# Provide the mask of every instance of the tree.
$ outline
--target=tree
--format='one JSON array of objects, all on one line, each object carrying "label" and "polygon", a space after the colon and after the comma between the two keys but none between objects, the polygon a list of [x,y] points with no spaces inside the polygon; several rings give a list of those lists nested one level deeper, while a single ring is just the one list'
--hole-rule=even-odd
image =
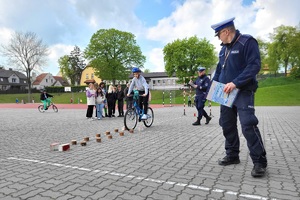
[{"label": "tree", "polygon": [[208,40],[204,39],[199,39],[195,36],[181,40],[178,39],[173,42],[166,45],[163,50],[164,55],[165,69],[168,75],[170,76],[175,73],[181,82],[184,81],[185,77],[189,77],[194,76],[198,66],[200,65],[205,67],[209,69],[217,62],[217,58],[214,52],[214,45],[210,44]]},{"label": "tree", "polygon": [[33,70],[41,69],[42,65],[46,63],[46,58],[48,55],[48,49],[47,45],[43,44],[42,39],[39,39],[35,33],[31,32],[21,33],[23,32],[15,32],[9,42],[7,46],[2,45],[1,51],[4,56],[8,58],[8,62],[16,67],[17,69],[26,73],[27,80],[28,86],[28,102],[31,98],[31,74]]},{"label": "tree", "polygon": [[145,68],[144,73],[150,73],[151,72],[150,69],[146,69]]},{"label": "tree", "polygon": [[90,42],[84,52],[85,58],[91,61],[89,63],[95,70],[95,75],[103,79],[112,81],[114,85],[116,80],[126,80],[133,66],[143,68],[146,58],[143,56],[139,46],[137,46],[136,42],[135,37],[132,33],[124,32],[114,29],[100,29],[92,36]]},{"label": "tree", "polygon": [[85,65],[82,53],[79,47],[77,46],[75,46],[73,51],[70,52],[70,55],[66,55],[59,58],[58,62],[60,67],[60,70],[63,76],[68,78],[69,80],[70,78],[71,85],[76,85],[80,83],[81,75],[81,74],[84,69],[86,65]]},{"label": "tree", "polygon": [[284,69],[285,77],[287,74],[288,68],[293,66],[299,60],[300,52],[300,51],[299,28],[295,27],[287,26],[283,26],[283,25],[274,29],[274,33],[270,36],[273,42],[272,42],[270,47],[269,50],[269,59],[283,67]]},{"label": "tree", "polygon": [[257,38],[257,40],[259,47],[260,54],[261,60],[261,67],[262,65],[260,72],[263,73],[264,71],[265,66],[268,66],[269,67],[267,62],[268,54],[268,49],[269,43],[264,41],[263,39]]}]

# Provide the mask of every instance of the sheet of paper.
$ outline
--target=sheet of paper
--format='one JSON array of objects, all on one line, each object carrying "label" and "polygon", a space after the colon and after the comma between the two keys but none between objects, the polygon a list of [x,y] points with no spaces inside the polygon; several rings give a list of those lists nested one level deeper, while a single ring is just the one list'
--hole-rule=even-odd
[{"label": "sheet of paper", "polygon": [[210,88],[209,92],[207,96],[207,100],[209,100],[220,104],[228,107],[232,107],[234,101],[237,95],[239,90],[238,89],[234,89],[233,91],[228,94],[224,92],[224,90],[225,84],[215,81],[213,81],[210,87]]}]

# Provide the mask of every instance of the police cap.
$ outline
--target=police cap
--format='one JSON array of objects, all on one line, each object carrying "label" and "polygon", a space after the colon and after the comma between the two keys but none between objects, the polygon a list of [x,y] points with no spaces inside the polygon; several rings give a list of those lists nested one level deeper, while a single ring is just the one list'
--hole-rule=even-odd
[{"label": "police cap", "polygon": [[230,26],[234,25],[234,22],[233,22],[235,18],[235,17],[228,19],[223,21],[216,24],[211,25],[211,28],[215,30],[215,36],[217,36],[219,32],[220,31],[225,28]]}]

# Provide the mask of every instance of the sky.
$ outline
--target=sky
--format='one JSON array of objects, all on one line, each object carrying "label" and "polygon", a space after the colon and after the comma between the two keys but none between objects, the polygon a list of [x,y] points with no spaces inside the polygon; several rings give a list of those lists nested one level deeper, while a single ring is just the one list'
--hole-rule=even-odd
[{"label": "sky", "polygon": [[[296,26],[300,24],[300,0],[245,0],[0,0],[0,45],[7,45],[14,31],[23,32],[34,32],[49,48],[48,62],[40,72],[51,73],[56,76],[59,71],[58,59],[65,55],[69,55],[76,45],[83,51],[87,46],[93,34],[100,29],[108,29],[112,28],[131,33],[135,35],[136,43],[141,48],[142,54],[147,57],[143,69],[148,69],[152,72],[164,72],[163,47],[177,39],[182,39],[196,36],[201,39],[206,38],[214,46],[217,53],[220,49],[220,41],[215,36],[211,25],[235,16],[235,26],[243,33],[269,41],[269,34],[273,32],[275,28],[281,25],[290,26]],[[0,55],[0,65],[9,68],[6,58]]]}]

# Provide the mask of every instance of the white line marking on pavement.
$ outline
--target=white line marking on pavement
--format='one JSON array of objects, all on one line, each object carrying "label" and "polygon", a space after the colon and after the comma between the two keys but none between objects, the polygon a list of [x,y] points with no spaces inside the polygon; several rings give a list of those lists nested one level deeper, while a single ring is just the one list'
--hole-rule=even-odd
[{"label": "white line marking on pavement", "polygon": [[[206,191],[210,191],[218,193],[223,193],[237,197],[243,197],[249,199],[268,200],[268,198],[260,196],[247,194],[240,194],[236,192],[223,190],[221,189],[213,189],[206,187],[194,185],[190,185],[183,183],[179,183],[170,181],[166,181],[155,179],[137,176],[114,172],[106,171],[94,170],[86,168],[84,168],[76,166],[72,166],[56,163],[54,163],[43,161],[29,159],[10,157],[8,157],[7,160],[13,160],[31,162],[41,164],[50,165],[58,167],[66,168],[70,168],[78,170],[91,172],[105,174],[122,177],[131,178],[138,180],[142,180],[150,182],[161,183],[162,183],[179,186],[181,187],[185,187],[198,190]],[[273,198],[269,200],[277,200]]]}]

